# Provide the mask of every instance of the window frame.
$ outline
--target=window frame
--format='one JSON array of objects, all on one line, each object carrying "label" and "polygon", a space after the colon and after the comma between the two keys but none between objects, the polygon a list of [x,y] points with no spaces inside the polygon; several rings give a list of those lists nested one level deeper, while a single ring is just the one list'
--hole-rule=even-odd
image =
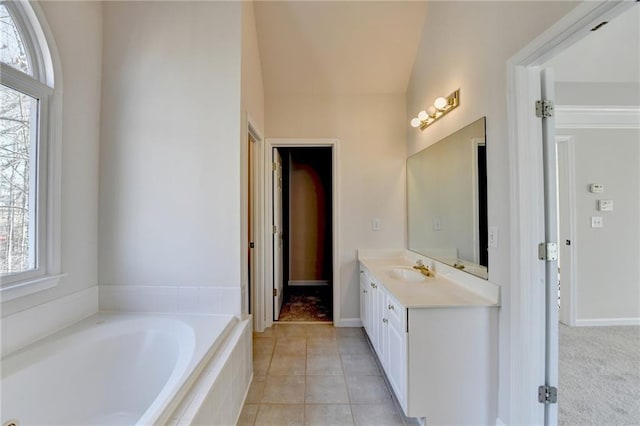
[{"label": "window frame", "polygon": [[58,124],[61,119],[61,84],[54,84],[54,72],[52,59],[55,55],[55,47],[48,41],[53,39],[45,36],[46,23],[41,12],[36,10],[27,1],[2,2],[8,10],[21,35],[31,68],[31,76],[9,65],[0,62],[0,84],[37,100],[36,124],[31,127],[36,133],[36,189],[35,200],[36,264],[34,269],[0,276],[0,300],[3,302],[57,286],[60,278],[65,275],[60,273],[60,204],[61,196],[60,173],[60,129]]}]

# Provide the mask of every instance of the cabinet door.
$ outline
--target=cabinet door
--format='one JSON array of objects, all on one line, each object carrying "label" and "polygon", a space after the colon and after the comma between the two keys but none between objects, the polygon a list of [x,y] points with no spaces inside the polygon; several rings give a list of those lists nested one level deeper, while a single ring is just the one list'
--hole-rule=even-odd
[{"label": "cabinet door", "polygon": [[379,297],[380,293],[380,288],[373,277],[369,277],[369,303],[368,305],[369,321],[371,332],[369,336],[375,351],[379,354],[381,327],[381,321]]},{"label": "cabinet door", "polygon": [[389,322],[385,324],[386,326],[386,337],[387,363],[385,370],[389,381],[403,409],[406,413],[406,389],[406,362],[407,358],[406,343],[406,336],[403,329],[399,330],[393,322]]},{"label": "cabinet door", "polygon": [[371,334],[370,330],[369,315],[370,317],[369,306],[369,289],[367,275],[365,270],[361,268],[360,275],[360,318],[363,326],[368,334]]}]

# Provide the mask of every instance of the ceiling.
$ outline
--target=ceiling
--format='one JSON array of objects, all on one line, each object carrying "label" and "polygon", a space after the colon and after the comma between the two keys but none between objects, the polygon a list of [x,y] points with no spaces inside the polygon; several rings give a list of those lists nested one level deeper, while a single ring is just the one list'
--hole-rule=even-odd
[{"label": "ceiling", "polygon": [[426,1],[256,1],[255,6],[256,25],[261,61],[265,95],[388,94],[405,94],[415,58],[427,9]]},{"label": "ceiling", "polygon": [[555,57],[546,64],[554,69],[556,81],[573,82],[633,83],[640,83],[640,4],[636,2],[634,6],[596,31],[591,32],[582,39]]}]

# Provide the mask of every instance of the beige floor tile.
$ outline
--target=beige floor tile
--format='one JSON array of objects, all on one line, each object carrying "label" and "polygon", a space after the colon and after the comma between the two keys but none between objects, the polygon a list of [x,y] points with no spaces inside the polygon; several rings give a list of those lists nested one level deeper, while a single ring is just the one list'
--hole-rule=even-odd
[{"label": "beige floor tile", "polygon": [[364,336],[363,328],[359,327],[338,327],[337,326],[336,331],[337,336],[343,336],[354,337],[352,336],[360,337]]},{"label": "beige floor tile", "polygon": [[277,338],[275,347],[274,354],[275,355],[279,356],[284,355],[306,355],[306,337],[302,337],[296,336],[297,337],[285,338],[286,339]]},{"label": "beige floor tile", "polygon": [[345,380],[343,376],[307,376],[306,381],[307,381],[306,388],[305,403],[317,403],[334,404],[349,403],[349,399]]},{"label": "beige floor tile", "polygon": [[253,356],[253,365],[254,375],[259,376],[265,376],[268,371],[272,357],[270,354],[261,354]]},{"label": "beige floor tile", "polygon": [[250,385],[249,390],[247,394],[246,403],[251,404],[258,404],[261,402],[266,380],[266,376],[256,376],[254,375],[253,379]]},{"label": "beige floor tile", "polygon": [[350,406],[346,404],[313,404],[305,406],[305,426],[351,426],[354,424]]},{"label": "beige floor tile", "polygon": [[337,341],[340,354],[371,354],[371,349],[367,342],[364,338],[352,336],[353,337],[338,337]]},{"label": "beige floor tile", "polygon": [[278,338],[285,337],[307,337],[307,324],[290,324],[280,323],[275,326],[276,335]]},{"label": "beige floor tile", "polygon": [[380,375],[381,373],[379,368],[373,355],[361,354],[342,354],[341,359],[344,372],[345,375]]},{"label": "beige floor tile", "polygon": [[346,376],[346,381],[350,400],[352,404],[371,404],[391,401],[391,397],[383,378],[380,376]]},{"label": "beige floor tile", "polygon": [[318,355],[322,354],[331,355],[339,354],[337,342],[336,338],[326,337],[307,337],[307,354],[311,354]]},{"label": "beige floor tile", "polygon": [[274,337],[253,337],[253,354],[257,355],[266,354],[272,354],[275,346],[276,338]]},{"label": "beige floor tile", "polygon": [[270,327],[268,328],[264,328],[266,329],[262,332],[255,332],[254,330],[253,335],[255,337],[275,337],[275,329],[274,327]]},{"label": "beige floor tile", "polygon": [[290,404],[280,405],[282,404],[262,404],[259,408],[255,423],[256,426],[302,426],[304,423],[304,405]]},{"label": "beige floor tile", "polygon": [[268,375],[305,375],[306,357],[303,355],[278,355],[272,359],[270,367],[268,371]]},{"label": "beige floor tile", "polygon": [[305,392],[305,376],[268,376],[266,380],[265,386],[262,398],[262,403],[300,404],[304,402]]},{"label": "beige floor tile", "polygon": [[312,337],[335,337],[337,333],[336,331],[336,327],[333,326],[333,324],[324,325],[322,324],[314,324],[308,326],[307,331],[307,337],[311,338]]},{"label": "beige floor tile", "polygon": [[306,360],[306,375],[343,375],[343,371],[340,356],[333,354],[326,355],[322,354],[318,355],[312,354],[308,354]]},{"label": "beige floor tile", "polygon": [[240,415],[238,422],[238,426],[250,426],[254,425],[259,406],[258,404],[252,404],[246,403],[243,408]]},{"label": "beige floor tile", "polygon": [[368,404],[354,404],[351,407],[356,425],[369,426],[403,426],[404,424],[403,420],[394,404],[390,402],[386,403]]}]

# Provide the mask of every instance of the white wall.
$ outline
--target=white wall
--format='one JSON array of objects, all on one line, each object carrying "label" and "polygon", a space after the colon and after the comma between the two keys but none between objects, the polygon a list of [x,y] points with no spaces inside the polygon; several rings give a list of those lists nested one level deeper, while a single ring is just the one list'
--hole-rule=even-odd
[{"label": "white wall", "polygon": [[[543,6],[538,2],[430,2],[421,43],[407,91],[405,126],[408,130],[408,155],[412,154],[483,116],[487,116],[488,216],[489,226],[497,226],[499,230],[498,249],[489,249],[489,280],[502,286],[502,304],[499,321],[499,419],[508,424],[511,420],[509,401],[510,366],[509,336],[510,332],[510,287],[519,284],[510,282],[509,217],[510,210],[506,96],[506,61],[514,54],[575,6],[577,2],[545,2]],[[432,103],[437,96],[445,96],[459,87],[461,91],[460,107],[424,131],[409,128],[409,120]]]},{"label": "white wall", "polygon": [[[577,324],[588,325],[597,320],[604,324],[611,320],[640,319],[640,234],[640,129],[564,129],[558,131],[558,135],[573,135],[575,143],[575,187],[576,195],[575,234],[572,239],[576,254],[577,314]],[[610,212],[597,212],[597,202],[600,198],[614,200],[614,210]],[[588,189],[591,183],[604,183],[605,193],[591,194]],[[604,223],[604,228],[591,228],[591,216],[602,216]]]},{"label": "white wall", "polygon": [[103,86],[100,164],[100,217],[99,276],[102,308],[112,308],[123,300],[136,310],[148,300],[155,300],[153,310],[168,306],[172,310],[187,310],[216,311],[216,307],[233,305],[233,313],[240,314],[241,257],[240,253],[241,217],[240,119],[241,101],[241,4],[233,2],[109,2],[104,4]]},{"label": "white wall", "polygon": [[66,275],[55,288],[3,303],[1,308],[3,317],[82,291],[97,285],[98,219],[98,164],[100,109],[100,92],[102,48],[102,4],[97,2],[42,2],[41,7],[54,39],[60,58],[62,73],[55,76],[57,84],[62,84],[63,90],[62,115],[62,176],[61,269]]},{"label": "white wall", "polygon": [[[262,75],[261,61],[258,44],[253,1],[242,1],[241,81],[241,134],[240,138],[241,160],[241,206],[242,218],[246,218],[248,214],[248,184],[247,180],[248,174],[248,120],[261,139],[264,135],[264,93]],[[248,265],[247,253],[248,223],[243,220],[241,227],[241,265]],[[244,266],[241,271],[242,287],[242,312],[247,314],[248,308],[248,270]],[[260,239],[262,234],[258,228],[256,234],[257,246],[261,248]],[[258,205],[254,206],[255,211],[259,211],[261,207],[262,194],[260,194]],[[257,160],[261,158],[262,151],[260,147],[256,150]],[[256,141],[262,145],[264,141]]]},{"label": "white wall", "polygon": [[[270,138],[335,138],[340,140],[341,163],[339,172],[340,236],[341,318],[335,320],[359,318],[359,277],[356,253],[357,248],[377,249],[405,247],[406,188],[405,181],[406,139],[404,95],[357,95],[337,97],[281,96],[266,96],[266,136]],[[381,231],[371,231],[371,220],[376,217],[381,219]]]}]

